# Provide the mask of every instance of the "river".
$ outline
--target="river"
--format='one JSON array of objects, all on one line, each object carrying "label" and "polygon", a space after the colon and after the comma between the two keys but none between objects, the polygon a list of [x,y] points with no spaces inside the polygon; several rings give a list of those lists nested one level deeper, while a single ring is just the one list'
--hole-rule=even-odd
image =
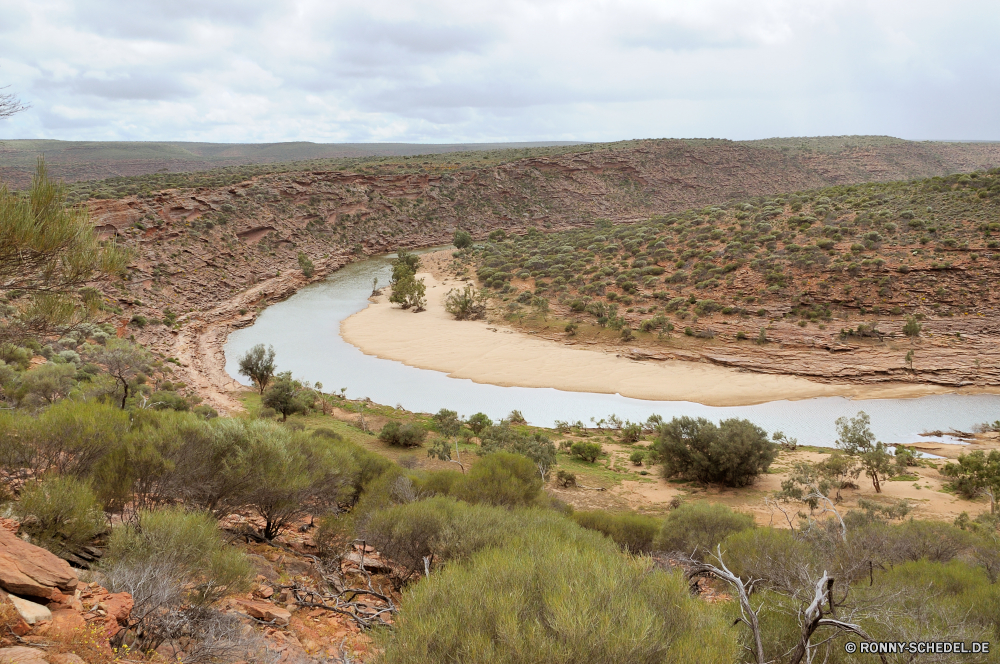
[{"label": "river", "polygon": [[770,432],[779,430],[805,444],[831,446],[836,438],[834,421],[841,416],[853,416],[863,410],[871,416],[873,431],[880,440],[892,443],[944,440],[919,436],[920,432],[953,429],[968,431],[977,423],[1000,419],[1000,395],[939,395],[908,399],[853,400],[835,397],[772,402],[750,406],[714,407],[684,401],[649,401],[612,394],[573,392],[542,388],[503,387],[447,377],[444,373],[410,367],[399,362],[368,356],[340,337],[340,322],[365,307],[375,277],[383,285],[389,282],[391,257],[380,256],[354,263],[262,312],[253,326],[232,332],[225,347],[228,373],[246,384],[250,383],[238,374],[237,358],[255,344],[274,345],[279,371],[290,371],[298,378],[323,384],[325,392],[337,392],[345,386],[348,398],[368,397],[377,403],[400,406],[409,411],[433,413],[445,407],[465,416],[481,411],[496,419],[518,409],[532,425],[551,427],[557,420],[586,423],[612,415],[641,422],[654,413],[666,418],[685,415],[717,420],[732,417],[747,418]]}]

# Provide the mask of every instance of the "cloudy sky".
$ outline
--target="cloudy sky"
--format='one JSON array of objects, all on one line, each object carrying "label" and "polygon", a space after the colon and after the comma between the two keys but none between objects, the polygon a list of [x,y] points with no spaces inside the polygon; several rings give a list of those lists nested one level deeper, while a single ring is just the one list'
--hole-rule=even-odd
[{"label": "cloudy sky", "polygon": [[882,0],[547,0],[492,2],[484,0],[362,0],[0,0],[0,81],[32,108],[0,124],[0,138],[253,142],[303,140],[322,142],[440,142],[560,140],[612,140],[647,137],[720,137],[738,139],[809,135],[886,134],[912,139],[1000,139],[1000,6],[996,1]]}]

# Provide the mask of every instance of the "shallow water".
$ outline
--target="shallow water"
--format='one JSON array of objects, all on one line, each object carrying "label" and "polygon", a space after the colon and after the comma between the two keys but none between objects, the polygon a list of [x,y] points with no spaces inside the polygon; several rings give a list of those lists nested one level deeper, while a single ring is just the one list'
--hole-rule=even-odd
[{"label": "shallow water", "polygon": [[249,385],[237,372],[237,358],[257,342],[274,346],[279,370],[289,370],[300,379],[322,383],[326,392],[336,392],[344,386],[350,398],[368,397],[380,404],[399,405],[410,411],[432,413],[446,407],[467,416],[480,411],[496,419],[517,408],[532,425],[551,427],[556,420],[590,423],[592,417],[599,419],[613,413],[624,419],[643,420],[655,412],[666,419],[683,414],[716,420],[731,417],[745,417],[770,431],[780,430],[806,444],[830,446],[836,438],[834,422],[839,416],[853,416],[863,410],[871,416],[873,432],[882,440],[893,444],[935,440],[917,435],[924,431],[954,429],[968,431],[977,423],[1000,419],[1000,395],[939,395],[910,399],[852,400],[838,397],[774,402],[742,407],[714,407],[683,401],[648,401],[614,395],[563,391],[549,388],[503,387],[450,378],[445,373],[409,367],[399,362],[368,356],[340,338],[340,322],[366,306],[375,276],[382,285],[389,283],[390,257],[376,257],[344,267],[324,281],[306,287],[288,299],[264,310],[253,326],[232,332],[225,347],[228,373]]}]

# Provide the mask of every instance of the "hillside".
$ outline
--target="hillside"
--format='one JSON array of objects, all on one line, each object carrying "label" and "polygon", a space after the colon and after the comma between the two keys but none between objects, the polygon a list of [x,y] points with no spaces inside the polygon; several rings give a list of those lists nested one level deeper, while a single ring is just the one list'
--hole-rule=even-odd
[{"label": "hillside", "polygon": [[[705,207],[620,227],[602,221],[588,228],[550,234],[530,233],[505,239],[499,233],[475,252],[467,251],[455,266],[460,272],[473,267],[508,319],[533,327],[558,328],[571,320],[580,328],[569,335],[632,346],[631,354],[643,359],[701,359],[760,372],[796,374],[824,380],[929,382],[952,386],[1000,385],[1000,357],[997,352],[1000,258],[1000,169],[905,182],[835,187]],[[550,306],[562,323],[529,313]]]},{"label": "hillside", "polygon": [[[170,356],[190,355],[192,385],[210,376],[217,387],[228,382],[221,368],[221,344],[230,325],[248,324],[264,301],[289,294],[302,283],[297,254],[304,253],[317,267],[315,279],[360,255],[387,252],[400,248],[448,243],[458,227],[481,239],[496,228],[522,233],[532,226],[546,232],[592,225],[599,217],[625,223],[743,198],[867,180],[892,180],[1000,162],[1000,145],[916,144],[888,138],[805,140],[796,147],[740,144],[722,141],[637,141],[587,149],[541,148],[514,150],[390,159],[361,164],[352,170],[279,171],[242,180],[216,172],[177,177],[202,186],[88,200],[94,222],[105,234],[137,249],[128,284],[110,294],[121,330],[131,321],[171,319],[191,312],[190,325],[178,329],[132,323],[133,334]],[[120,189],[159,187],[159,176],[127,179]],[[551,155],[529,154],[546,149]]]},{"label": "hillside", "polygon": [[475,150],[516,149],[579,144],[570,142],[549,142],[482,144],[446,144],[358,143],[323,144],[300,142],[257,144],[204,143],[192,142],[122,142],[33,140],[0,140],[0,181],[8,183],[15,188],[23,188],[29,183],[39,157],[45,158],[54,177],[73,182],[167,173],[188,173],[217,169],[244,171],[240,167],[320,160],[346,162],[365,158],[460,152]]}]

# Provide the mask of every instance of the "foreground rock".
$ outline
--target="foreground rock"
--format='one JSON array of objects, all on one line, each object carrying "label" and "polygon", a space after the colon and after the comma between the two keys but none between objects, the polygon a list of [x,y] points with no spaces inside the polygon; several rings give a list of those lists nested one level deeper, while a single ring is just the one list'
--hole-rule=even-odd
[{"label": "foreground rock", "polygon": [[73,594],[78,584],[78,578],[68,563],[46,550],[23,541],[5,529],[0,529],[0,588],[17,595],[48,599],[62,592]]}]

